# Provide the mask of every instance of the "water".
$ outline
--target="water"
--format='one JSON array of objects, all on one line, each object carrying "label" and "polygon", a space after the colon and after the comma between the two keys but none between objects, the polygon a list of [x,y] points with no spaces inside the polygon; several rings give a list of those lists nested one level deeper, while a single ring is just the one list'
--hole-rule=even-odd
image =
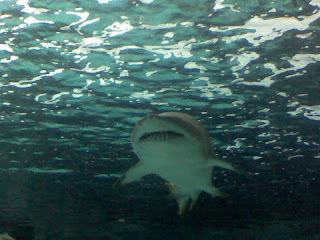
[{"label": "water", "polygon": [[[7,232],[17,239],[189,239],[320,239],[319,180],[320,156],[320,104],[319,91],[320,47],[319,42],[320,0],[257,1],[214,0],[143,0],[57,1],[0,0],[0,142],[0,233]],[[213,198],[203,193],[193,211],[182,218],[177,215],[177,206],[162,180],[156,176],[147,176],[144,180],[116,190],[112,185],[126,170],[138,161],[129,144],[129,137],[136,121],[147,114],[165,111],[182,111],[200,120],[212,136],[217,156],[240,166],[248,172],[245,176],[215,168],[213,179],[216,186],[231,195],[228,199]]]}]

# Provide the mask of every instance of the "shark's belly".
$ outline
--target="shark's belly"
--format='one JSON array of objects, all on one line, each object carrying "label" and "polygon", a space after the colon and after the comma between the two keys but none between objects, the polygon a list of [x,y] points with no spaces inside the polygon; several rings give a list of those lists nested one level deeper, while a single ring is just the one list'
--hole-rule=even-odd
[{"label": "shark's belly", "polygon": [[203,166],[198,164],[190,165],[185,165],[175,164],[177,165],[168,166],[168,168],[163,168],[159,169],[159,176],[183,190],[183,189],[187,190],[198,190],[203,188],[203,186],[207,186],[211,185],[211,176],[212,170]]},{"label": "shark's belly", "polygon": [[193,146],[184,144],[168,145],[165,144],[161,145],[157,144],[157,146],[150,145],[146,148],[135,149],[137,154],[147,169],[158,175],[165,180],[178,187],[179,189],[189,191],[192,189],[201,189],[205,186],[209,186],[211,183],[211,168],[206,165],[206,160],[202,153],[197,146]]},{"label": "shark's belly", "polygon": [[191,164],[199,163],[204,158],[201,147],[197,144],[192,143],[187,141],[168,141],[160,143],[149,143],[136,146],[134,150],[138,157],[146,164],[150,163],[158,166],[163,164],[165,165],[173,163],[173,164],[182,162],[183,164],[187,163]]}]

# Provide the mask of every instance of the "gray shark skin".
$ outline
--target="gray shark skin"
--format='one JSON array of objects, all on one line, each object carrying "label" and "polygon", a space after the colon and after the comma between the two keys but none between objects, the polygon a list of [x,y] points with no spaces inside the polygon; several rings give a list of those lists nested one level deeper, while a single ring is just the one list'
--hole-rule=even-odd
[{"label": "gray shark skin", "polygon": [[134,151],[140,160],[138,163],[127,171],[120,181],[125,184],[138,180],[142,177],[149,174],[156,174],[168,182],[167,184],[173,196],[176,200],[179,206],[179,215],[191,210],[198,198],[202,190],[214,196],[226,196],[213,186],[211,180],[213,167],[220,167],[235,171],[237,171],[231,164],[215,158],[214,155],[210,137],[207,131],[190,115],[177,112],[165,112],[160,114],[151,114],[139,120],[136,124],[132,133],[130,140]]}]

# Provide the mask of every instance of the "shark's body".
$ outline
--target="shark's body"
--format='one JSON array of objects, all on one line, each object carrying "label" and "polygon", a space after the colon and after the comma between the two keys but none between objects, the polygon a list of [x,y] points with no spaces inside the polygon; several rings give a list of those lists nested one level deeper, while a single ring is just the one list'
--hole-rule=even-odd
[{"label": "shark's body", "polygon": [[15,239],[11,237],[8,233],[3,233],[5,234],[0,234],[0,240],[15,240]]},{"label": "shark's body", "polygon": [[212,173],[212,167],[216,166],[233,170],[235,170],[232,165],[224,161],[214,158],[213,150],[210,137],[208,133],[199,123],[199,122],[189,115],[176,112],[166,112],[159,114],[151,114],[139,120],[136,124],[131,137],[131,143],[135,152],[140,160],[135,166],[128,170],[122,179],[123,184],[138,180],[142,177],[149,174],[157,174],[168,182],[170,190],[177,201],[179,206],[179,214],[191,209],[198,198],[201,191],[204,191],[214,196],[224,196],[221,192],[213,186],[211,181]]}]

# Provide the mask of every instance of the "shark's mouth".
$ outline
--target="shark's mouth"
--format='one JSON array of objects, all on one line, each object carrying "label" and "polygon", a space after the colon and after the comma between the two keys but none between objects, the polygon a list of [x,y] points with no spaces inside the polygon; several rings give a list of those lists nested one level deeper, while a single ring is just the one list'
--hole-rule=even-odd
[{"label": "shark's mouth", "polygon": [[178,132],[167,130],[169,131],[162,131],[148,132],[142,135],[139,139],[139,141],[153,140],[154,141],[166,141],[172,139],[183,137],[184,137],[184,134]]}]

